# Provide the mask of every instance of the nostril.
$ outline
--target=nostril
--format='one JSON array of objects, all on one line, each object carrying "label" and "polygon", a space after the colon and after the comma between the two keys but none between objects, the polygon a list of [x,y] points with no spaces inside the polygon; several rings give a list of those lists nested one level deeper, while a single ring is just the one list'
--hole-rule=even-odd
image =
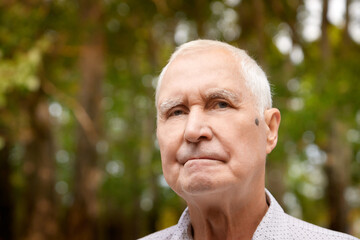
[{"label": "nostril", "polygon": [[196,143],[205,140],[211,140],[213,135],[213,134],[210,128],[206,126],[203,126],[196,129],[190,130],[192,129],[186,129],[184,134],[184,138],[186,141]]}]

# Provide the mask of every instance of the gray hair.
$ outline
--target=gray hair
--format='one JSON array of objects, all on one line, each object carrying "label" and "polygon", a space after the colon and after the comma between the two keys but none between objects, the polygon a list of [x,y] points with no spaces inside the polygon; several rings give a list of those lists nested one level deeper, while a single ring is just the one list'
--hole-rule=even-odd
[{"label": "gray hair", "polygon": [[262,117],[264,111],[272,107],[272,98],[270,84],[264,72],[258,65],[245,51],[235,47],[223,42],[212,40],[194,40],[181,45],[175,51],[170,58],[168,63],[162,70],[159,77],[156,89],[155,101],[157,105],[159,91],[161,83],[168,68],[175,58],[180,55],[189,52],[197,50],[203,50],[211,48],[218,47],[226,49],[233,55],[236,61],[239,65],[239,69],[243,76],[245,80],[245,84],[246,86],[254,96],[256,100],[258,110]]}]

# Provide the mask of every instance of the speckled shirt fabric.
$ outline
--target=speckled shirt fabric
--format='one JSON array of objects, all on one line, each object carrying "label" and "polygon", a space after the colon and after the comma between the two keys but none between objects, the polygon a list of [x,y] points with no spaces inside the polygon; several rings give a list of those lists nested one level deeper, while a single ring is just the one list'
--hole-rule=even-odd
[{"label": "speckled shirt fabric", "polygon": [[[270,205],[267,212],[254,233],[252,240],[308,240],[359,240],[359,239],[346,234],[341,233],[322,228],[295,218],[285,213],[281,207],[270,193],[270,192],[266,190],[267,200]],[[149,235],[140,240],[192,240],[190,216],[187,208],[185,209],[177,224],[173,226]]]}]

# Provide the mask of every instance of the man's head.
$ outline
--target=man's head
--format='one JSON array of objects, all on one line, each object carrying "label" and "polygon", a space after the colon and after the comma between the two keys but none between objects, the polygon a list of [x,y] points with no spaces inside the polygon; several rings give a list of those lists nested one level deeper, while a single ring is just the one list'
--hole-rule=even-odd
[{"label": "man's head", "polygon": [[271,97],[269,84],[263,72],[246,53],[223,43],[211,41],[198,40],[184,45],[175,52],[161,74],[156,96],[156,104],[158,113],[157,128],[157,133],[161,154],[164,176],[171,188],[188,201],[192,201],[194,197],[212,195],[220,193],[227,197],[231,195],[245,195],[256,189],[264,189],[265,164],[266,156],[276,145],[278,128],[280,121],[280,114],[278,110],[271,108]]},{"label": "man's head", "polygon": [[270,85],[264,72],[251,57],[248,56],[245,51],[222,42],[210,40],[196,40],[184,44],[179,47],[172,55],[167,65],[163,68],[159,78],[156,90],[156,94],[155,99],[157,104],[158,98],[158,93],[165,74],[168,68],[174,60],[180,55],[190,53],[195,51],[204,50],[215,48],[220,48],[227,49],[234,59],[233,60],[242,75],[244,80],[247,87],[255,97],[257,102],[257,106],[261,116],[265,109],[271,108],[272,104],[272,101]]}]

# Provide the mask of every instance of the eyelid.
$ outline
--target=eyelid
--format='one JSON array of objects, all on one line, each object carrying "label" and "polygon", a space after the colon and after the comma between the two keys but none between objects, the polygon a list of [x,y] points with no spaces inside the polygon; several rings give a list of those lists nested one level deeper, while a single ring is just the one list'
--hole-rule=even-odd
[{"label": "eyelid", "polygon": [[211,108],[215,106],[214,105],[219,103],[222,102],[223,102],[229,105],[229,107],[233,107],[234,106],[228,99],[219,97],[217,98],[211,99],[207,105],[207,108]]},{"label": "eyelid", "polygon": [[175,106],[169,109],[166,113],[166,117],[168,118],[172,116],[174,116],[173,113],[179,110],[183,112],[184,113],[186,113],[186,109],[185,106],[181,105],[177,105],[179,106]]}]

